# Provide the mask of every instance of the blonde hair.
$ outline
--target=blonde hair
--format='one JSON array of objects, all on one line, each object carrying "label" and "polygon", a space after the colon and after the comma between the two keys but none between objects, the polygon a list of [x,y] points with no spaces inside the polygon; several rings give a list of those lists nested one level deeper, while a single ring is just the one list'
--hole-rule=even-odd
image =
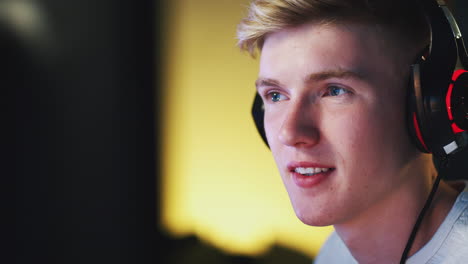
[{"label": "blonde hair", "polygon": [[268,34],[287,28],[301,25],[310,22],[321,24],[329,24],[350,23],[354,22],[375,25],[399,40],[403,44],[402,48],[409,48],[407,44],[420,46],[428,41],[429,29],[423,13],[415,1],[409,0],[253,0],[250,6],[248,15],[241,22],[238,26],[237,35],[239,47],[254,56],[257,49],[261,51],[264,41]]}]

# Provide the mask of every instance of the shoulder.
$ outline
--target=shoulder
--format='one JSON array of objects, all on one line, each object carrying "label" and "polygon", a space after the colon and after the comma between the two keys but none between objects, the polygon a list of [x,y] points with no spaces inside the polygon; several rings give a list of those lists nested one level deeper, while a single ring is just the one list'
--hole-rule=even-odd
[{"label": "shoulder", "polygon": [[345,245],[338,235],[334,232],[333,232],[322,247],[313,264],[331,264],[335,263],[346,264],[358,264],[354,259]]},{"label": "shoulder", "polygon": [[445,262],[456,263],[464,263],[468,262],[468,192],[465,192],[460,195],[459,198],[454,206],[454,209],[458,209],[460,213],[454,222],[449,233],[447,237],[435,256],[434,255],[434,260],[440,259]]},{"label": "shoulder", "polygon": [[[450,235],[456,235],[464,238],[466,240],[463,242],[467,242],[468,236],[468,181],[466,181],[464,190],[459,194],[447,218],[453,217]],[[450,219],[447,220],[450,221]]]},{"label": "shoulder", "polygon": [[[468,184],[466,183],[465,188],[459,195],[451,210],[437,232],[429,243],[422,249],[420,254],[416,253],[414,257],[409,259],[409,263],[468,263]],[[419,262],[423,259],[428,261]]]},{"label": "shoulder", "polygon": [[440,250],[443,252],[447,252],[446,258],[456,260],[463,260],[463,262],[468,262],[468,184],[464,191],[459,195],[455,204],[454,203],[453,211],[460,212],[456,216],[456,218],[446,239],[443,245]]}]

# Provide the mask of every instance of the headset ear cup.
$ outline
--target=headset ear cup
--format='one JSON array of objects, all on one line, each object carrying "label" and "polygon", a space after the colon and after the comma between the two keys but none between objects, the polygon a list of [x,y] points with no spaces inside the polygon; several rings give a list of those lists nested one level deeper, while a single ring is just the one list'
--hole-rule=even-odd
[{"label": "headset ear cup", "polygon": [[262,98],[256,93],[253,104],[252,109],[252,114],[257,130],[262,138],[265,144],[266,144],[268,148],[269,146],[266,136],[264,126],[264,106]]},{"label": "headset ear cup", "polygon": [[430,153],[426,146],[424,142],[419,124],[419,122],[415,111],[408,111],[407,118],[407,125],[409,132],[410,138],[412,142],[418,149],[420,151],[424,153]]},{"label": "headset ear cup", "polygon": [[[420,84],[419,80],[420,76],[418,71],[414,69],[417,66],[413,65],[412,67],[410,79],[408,87],[407,104],[407,125],[409,132],[410,138],[413,143],[421,152],[426,153],[431,153],[425,143],[421,129],[420,121],[418,116],[417,105],[422,103],[422,97],[420,91],[419,92],[416,90],[421,88],[417,86]],[[421,100],[418,103],[417,100]]]},{"label": "headset ear cup", "polygon": [[424,153],[430,153],[430,152],[426,144],[422,135],[420,123],[418,118],[416,112],[413,112],[412,115],[412,130],[414,135],[413,136],[414,141],[416,141],[417,146],[420,151]]}]

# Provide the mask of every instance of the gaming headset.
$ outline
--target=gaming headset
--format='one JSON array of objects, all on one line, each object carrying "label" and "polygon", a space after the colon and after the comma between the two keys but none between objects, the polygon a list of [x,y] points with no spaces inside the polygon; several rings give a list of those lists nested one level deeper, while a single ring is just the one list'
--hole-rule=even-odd
[{"label": "gaming headset", "polygon": [[[468,56],[461,33],[453,16],[445,4],[443,0],[424,0],[420,1],[426,15],[431,31],[430,43],[426,54],[418,59],[411,67],[411,75],[408,92],[407,117],[410,136],[420,151],[433,154],[438,157],[443,157],[457,152],[468,144]],[[268,145],[264,128],[264,107],[261,97],[256,93],[252,109],[252,115],[258,131],[264,142]],[[458,63],[463,69],[455,70]]]},{"label": "gaming headset", "polygon": [[[442,0],[432,1],[421,1],[431,28],[431,40],[427,56],[421,56],[411,67],[411,79],[409,91],[408,113],[409,129],[413,140],[421,151],[427,153],[432,153],[438,157],[442,157],[454,153],[467,145],[468,115],[468,71],[468,55],[464,45],[462,35],[454,18]],[[457,62],[464,68],[456,70]]]}]

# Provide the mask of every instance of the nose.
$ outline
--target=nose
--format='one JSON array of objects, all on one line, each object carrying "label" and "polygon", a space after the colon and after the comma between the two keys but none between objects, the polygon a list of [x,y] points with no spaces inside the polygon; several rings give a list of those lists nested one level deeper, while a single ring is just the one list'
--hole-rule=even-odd
[{"label": "nose", "polygon": [[285,114],[278,136],[279,141],[283,144],[288,146],[305,148],[313,146],[318,143],[320,136],[319,130],[317,126],[318,117],[318,113],[314,106],[309,104],[297,104],[289,109],[289,111]]}]

